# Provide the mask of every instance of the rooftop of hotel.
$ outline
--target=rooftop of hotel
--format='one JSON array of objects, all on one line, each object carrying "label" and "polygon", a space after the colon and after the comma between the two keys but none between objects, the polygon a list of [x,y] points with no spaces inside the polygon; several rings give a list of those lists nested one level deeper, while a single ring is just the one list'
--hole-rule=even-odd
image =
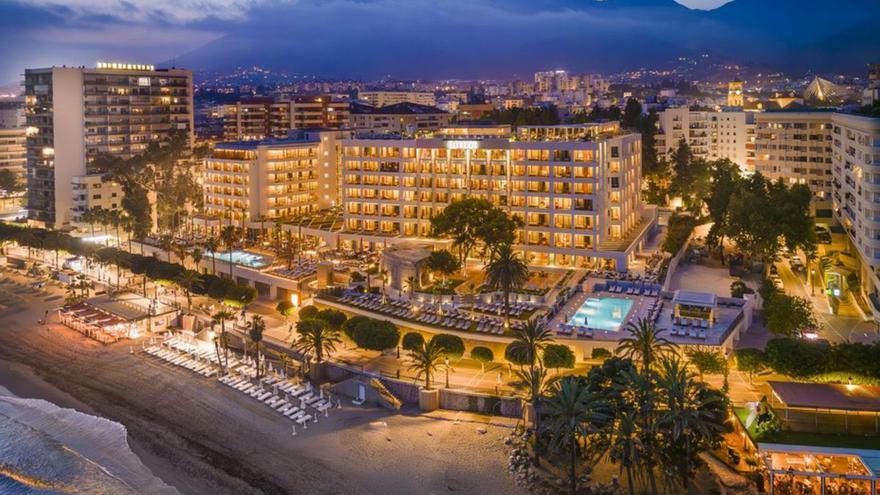
[{"label": "rooftop of hotel", "polygon": [[272,138],[259,140],[236,141],[217,143],[214,149],[241,150],[255,150],[261,147],[266,147],[268,146],[279,147],[315,143],[319,143],[319,139],[310,137],[290,137],[286,138]]},{"label": "rooftop of hotel", "polygon": [[366,104],[358,103],[352,103],[351,110],[351,114],[388,115],[418,115],[441,114],[447,114],[448,112],[434,106],[420,104],[409,102],[400,103],[378,107]]}]

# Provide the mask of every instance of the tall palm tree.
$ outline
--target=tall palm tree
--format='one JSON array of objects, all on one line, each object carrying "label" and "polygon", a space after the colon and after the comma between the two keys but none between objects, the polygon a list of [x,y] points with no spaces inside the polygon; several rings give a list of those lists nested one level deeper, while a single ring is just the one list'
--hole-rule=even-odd
[{"label": "tall palm tree", "polygon": [[187,309],[191,311],[192,297],[192,291],[200,286],[202,282],[201,274],[194,270],[184,270],[178,277],[175,282],[180,288],[184,290],[187,300]]},{"label": "tall palm tree", "polygon": [[639,318],[636,323],[628,322],[625,328],[630,334],[626,337],[621,339],[615,352],[640,364],[642,374],[646,375],[658,358],[665,354],[675,352],[675,347],[670,341],[661,336],[665,330],[658,329],[650,320]]},{"label": "tall palm tree", "polygon": [[555,382],[547,401],[547,411],[549,419],[548,430],[551,446],[555,451],[569,454],[569,481],[571,494],[577,493],[577,457],[580,450],[585,450],[589,441],[588,437],[594,432],[594,425],[604,419],[601,410],[602,403],[598,394],[594,394],[587,385],[586,381],[580,377],[568,375]]},{"label": "tall palm tree", "polygon": [[205,249],[209,252],[211,256],[212,266],[212,275],[216,275],[216,253],[219,248],[219,243],[218,239],[214,237],[209,237],[204,244]]},{"label": "tall palm tree", "polygon": [[612,426],[613,439],[610,446],[609,455],[612,462],[620,464],[621,472],[626,475],[629,495],[635,495],[635,488],[634,471],[641,463],[640,455],[643,450],[639,433],[635,411],[623,411]]},{"label": "tall palm tree", "polygon": [[221,343],[224,349],[224,370],[228,372],[228,346],[225,322],[235,318],[235,314],[232,312],[224,308],[217,312],[212,316],[212,320],[215,324],[219,324],[221,328],[221,333],[220,337]]},{"label": "tall palm tree", "polygon": [[236,227],[229,225],[231,226],[224,227],[221,233],[221,238],[227,250],[228,257],[227,261],[229,265],[229,269],[230,279],[234,280],[233,272],[234,266],[232,259],[232,253],[237,237]]},{"label": "tall palm tree", "polygon": [[[535,320],[530,320],[520,329],[516,332],[515,337],[509,346],[511,355],[517,356],[520,362],[529,363],[527,372],[518,372],[523,382],[531,385],[525,389],[528,393],[527,399],[532,405],[534,413],[534,428],[537,436],[541,426],[541,408],[542,388],[540,384],[544,382],[546,375],[541,362],[541,354],[548,344],[553,342],[553,333]],[[540,449],[536,447],[536,464],[540,464]]]},{"label": "tall palm tree", "polygon": [[409,369],[415,371],[418,377],[425,377],[425,390],[431,390],[431,377],[446,366],[445,364],[446,354],[441,346],[432,339],[427,342],[423,342],[421,346],[410,353],[410,362]]},{"label": "tall palm tree", "polygon": [[172,262],[171,261],[171,257],[173,245],[174,245],[172,237],[168,235],[163,235],[159,240],[159,246],[166,254],[168,263]]},{"label": "tall palm tree", "polygon": [[261,357],[260,348],[263,337],[263,333],[266,327],[266,324],[261,315],[253,315],[250,322],[247,323],[248,331],[248,338],[252,341],[256,348],[257,361],[257,378],[261,378]]},{"label": "tall palm tree", "polygon": [[198,248],[194,248],[190,251],[189,255],[193,261],[195,271],[200,271],[200,262],[203,258],[203,251]]},{"label": "tall palm tree", "polygon": [[304,355],[305,361],[310,361],[311,355],[315,357],[317,363],[323,362],[324,356],[336,350],[336,345],[340,343],[339,331],[331,328],[322,320],[313,318],[298,321],[296,326],[299,335],[293,343],[292,348]]},{"label": "tall palm tree", "polygon": [[511,291],[523,286],[528,281],[529,275],[528,266],[509,244],[504,244],[498,250],[496,257],[484,267],[485,276],[487,285],[494,290],[501,290],[504,295],[505,329],[510,327],[509,301]]}]

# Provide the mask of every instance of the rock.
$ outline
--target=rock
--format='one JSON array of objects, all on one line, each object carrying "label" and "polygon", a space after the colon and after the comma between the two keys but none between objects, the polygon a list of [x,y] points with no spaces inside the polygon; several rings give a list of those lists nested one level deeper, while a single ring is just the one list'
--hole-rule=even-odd
[{"label": "rock", "polygon": [[392,441],[390,437],[386,437],[386,439],[389,443],[390,442]]},{"label": "rock", "polygon": [[487,433],[487,429],[485,427],[481,427],[476,429],[477,433],[481,434],[485,434]]}]

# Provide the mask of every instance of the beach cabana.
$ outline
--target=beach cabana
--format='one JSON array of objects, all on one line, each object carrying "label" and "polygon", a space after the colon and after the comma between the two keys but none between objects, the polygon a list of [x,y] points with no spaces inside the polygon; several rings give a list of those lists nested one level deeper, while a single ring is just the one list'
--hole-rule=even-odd
[{"label": "beach cabana", "polygon": [[717,305],[717,299],[715,294],[677,290],[674,294],[673,301],[673,313],[675,317],[696,319],[713,322]]}]

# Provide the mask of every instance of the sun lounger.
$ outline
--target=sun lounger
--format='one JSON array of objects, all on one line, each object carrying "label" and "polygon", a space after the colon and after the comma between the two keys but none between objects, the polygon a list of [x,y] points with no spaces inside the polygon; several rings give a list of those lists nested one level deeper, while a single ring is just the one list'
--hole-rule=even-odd
[{"label": "sun lounger", "polygon": [[296,423],[300,425],[304,426],[304,428],[308,428],[307,427],[306,423],[313,418],[311,415],[306,414],[306,415],[301,416],[295,420]]}]

